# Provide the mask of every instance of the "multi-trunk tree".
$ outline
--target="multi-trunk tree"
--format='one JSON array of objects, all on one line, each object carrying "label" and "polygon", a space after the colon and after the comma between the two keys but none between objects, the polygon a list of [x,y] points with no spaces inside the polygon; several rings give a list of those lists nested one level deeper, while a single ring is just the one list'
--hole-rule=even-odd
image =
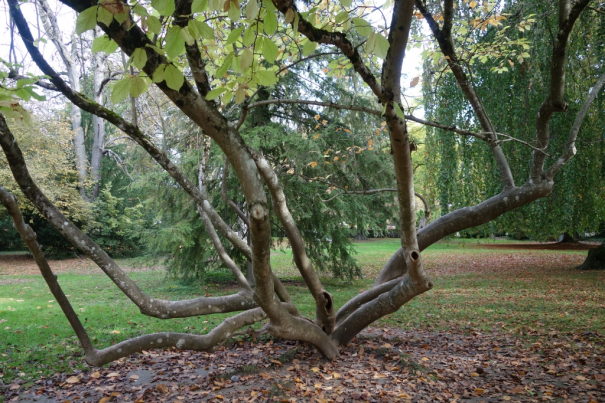
[{"label": "multi-trunk tree", "polygon": [[[347,343],[372,322],[397,310],[413,298],[431,289],[433,284],[424,269],[421,251],[446,236],[491,221],[507,212],[550,194],[557,174],[576,154],[575,144],[584,118],[605,82],[605,74],[597,78],[570,126],[565,143],[551,145],[553,117],[570,109],[565,99],[568,40],[578,19],[591,0],[559,0],[557,28],[553,34],[547,95],[534,113],[536,121],[529,140],[515,138],[494,125],[477,89],[484,83],[472,81],[473,65],[466,60],[468,49],[476,43],[468,31],[498,29],[503,20],[495,4],[471,2],[394,0],[380,7],[344,0],[309,6],[289,0],[263,1],[250,0],[241,6],[237,0],[154,0],[148,2],[61,0],[78,13],[77,30],[81,32],[99,26],[106,34],[98,41],[115,42],[130,59],[132,74],[114,83],[112,99],[115,103],[142,94],[152,81],[198,128],[222,150],[237,178],[246,203],[236,211],[249,230],[249,243],[224,221],[209,200],[206,186],[208,158],[200,158],[197,178],[189,178],[137,125],[71,88],[41,55],[17,0],[8,0],[11,15],[30,56],[57,91],[79,108],[109,121],[136,142],[172,177],[197,205],[199,214],[223,264],[231,270],[241,288],[237,294],[180,301],[164,301],[145,294],[97,244],[70,222],[45,196],[33,182],[7,120],[0,116],[0,143],[20,189],[50,223],[101,268],[144,314],[164,319],[240,311],[207,334],[160,333],[140,336],[96,351],[36,245],[34,236],[22,220],[13,197],[0,188],[2,199],[39,264],[43,274],[79,338],[90,364],[99,365],[144,349],[174,346],[180,349],[211,350],[244,327],[266,319],[264,330],[277,337],[312,343],[328,358],[338,355],[338,345]],[[306,251],[305,244],[272,163],[245,141],[239,130],[255,106],[294,103],[354,110],[382,117],[386,123],[397,186],[396,197],[400,214],[401,247],[387,262],[371,288],[343,304],[325,291]],[[452,136],[472,137],[474,146],[488,149],[501,179],[497,194],[487,194],[482,202],[453,210],[418,230],[410,137],[406,121],[410,120],[448,130]],[[450,122],[425,121],[404,112],[401,91],[402,68],[413,22],[421,17],[427,24],[437,48],[434,54],[454,78],[479,130],[456,127]],[[276,84],[289,65],[322,52],[338,53],[338,57],[324,72],[345,79],[349,73],[358,75],[377,101],[361,107],[335,104],[331,99],[255,99],[264,87]],[[301,316],[286,290],[271,270],[271,240],[270,205],[292,248],[295,263],[316,303],[316,317],[310,320]],[[505,140],[521,142],[532,150],[526,162],[530,169],[525,178],[514,177],[501,144]],[[255,281],[253,287],[220,240],[225,239],[251,263]]]}]

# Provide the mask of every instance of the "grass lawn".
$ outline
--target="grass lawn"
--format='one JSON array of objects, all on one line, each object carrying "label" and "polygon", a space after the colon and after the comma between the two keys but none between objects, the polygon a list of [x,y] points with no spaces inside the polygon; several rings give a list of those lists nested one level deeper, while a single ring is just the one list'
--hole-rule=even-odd
[{"label": "grass lawn", "polygon": [[[423,253],[427,270],[434,280],[435,288],[404,306],[399,312],[378,322],[373,326],[445,330],[454,325],[485,332],[495,328],[530,338],[537,334],[594,332],[602,335],[605,331],[605,272],[579,272],[572,269],[586,257],[586,252],[507,250],[491,250],[473,241],[436,244]],[[9,383],[16,378],[31,380],[57,373],[86,368],[77,340],[49,290],[40,275],[7,275],[0,258],[0,385]],[[59,281],[99,349],[142,333],[169,331],[204,333],[219,323],[226,314],[195,318],[162,320],[143,316],[136,308],[99,269],[91,269],[88,261],[81,264],[89,268],[80,272],[76,269],[58,274]],[[357,257],[365,278],[349,281],[323,278],[326,289],[333,294],[337,308],[359,292],[372,286],[371,280],[400,244],[395,238],[356,243]],[[158,270],[130,272],[130,275],[143,290],[157,298],[179,300],[207,294],[218,295],[234,292],[231,285],[185,286]],[[286,280],[286,286],[303,314],[312,317],[315,306],[292,266],[290,251],[273,251],[272,264],[278,275]],[[128,266],[132,262],[124,260],[121,265]],[[53,261],[50,266],[62,264]]]}]

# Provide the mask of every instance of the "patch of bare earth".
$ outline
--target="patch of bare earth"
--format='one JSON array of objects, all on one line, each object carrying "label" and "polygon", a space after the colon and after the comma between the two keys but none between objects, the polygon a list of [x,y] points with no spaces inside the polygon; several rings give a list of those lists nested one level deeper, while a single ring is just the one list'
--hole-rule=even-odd
[{"label": "patch of bare earth", "polygon": [[36,381],[34,386],[26,390],[19,384],[7,385],[4,391],[7,401],[110,402],[396,402],[449,402],[456,401],[479,402],[575,402],[596,403],[605,401],[605,335],[590,333],[574,335],[552,333],[535,333],[532,340],[517,338],[495,327],[492,333],[482,333],[453,324],[449,332],[405,331],[389,329],[370,329],[348,346],[341,348],[339,357],[331,361],[325,360],[313,349],[295,342],[279,341],[242,341],[213,353],[196,353],[171,350],[144,352],[112,364],[108,368],[94,369],[86,373],[59,374],[51,378]]}]

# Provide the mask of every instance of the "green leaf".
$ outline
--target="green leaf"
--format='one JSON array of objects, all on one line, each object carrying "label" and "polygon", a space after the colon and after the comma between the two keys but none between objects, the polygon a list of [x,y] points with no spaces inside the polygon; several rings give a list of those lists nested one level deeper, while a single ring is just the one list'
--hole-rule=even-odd
[{"label": "green leaf", "polygon": [[243,70],[252,65],[252,63],[254,59],[254,55],[251,49],[247,48],[243,50],[240,61],[240,66],[242,70]]},{"label": "green leaf", "polygon": [[234,52],[230,52],[225,59],[222,66],[218,69],[217,70],[215,76],[216,78],[220,78],[224,76],[232,62],[234,58]]},{"label": "green leaf", "polygon": [[223,93],[227,91],[227,88],[223,87],[219,87],[211,91],[206,95],[206,99],[208,100],[212,100],[215,99]]},{"label": "green leaf", "polygon": [[147,25],[149,31],[155,34],[159,34],[161,31],[162,25],[158,18],[154,16],[150,16],[146,18]]},{"label": "green leaf", "polygon": [[311,54],[316,49],[317,45],[317,43],[316,42],[312,42],[308,40],[304,43],[303,48],[303,56],[307,56]]},{"label": "green leaf", "polygon": [[272,0],[263,0],[263,4],[265,8],[269,11],[276,11],[277,9],[273,3]]},{"label": "green leaf", "polygon": [[167,0],[166,5],[166,7],[162,9],[157,9],[160,14],[167,17],[172,15],[174,13],[175,9],[175,1],[173,0]]},{"label": "green leaf", "polygon": [[181,29],[180,31],[180,35],[181,37],[187,45],[191,46],[194,45],[195,41],[195,40],[191,34],[190,33],[188,29]]},{"label": "green leaf", "polygon": [[138,3],[133,7],[133,12],[136,14],[140,16],[145,16],[143,17],[149,16],[148,11],[142,6]]},{"label": "green leaf", "polygon": [[97,17],[97,5],[89,8],[78,14],[76,22],[76,33],[79,35],[88,30],[94,29],[96,27]]},{"label": "green leaf", "polygon": [[245,10],[246,18],[251,21],[257,18],[259,12],[259,8],[257,0],[249,0],[246,6]]},{"label": "green leaf", "polygon": [[405,121],[405,116],[401,108],[398,103],[394,102],[395,109],[397,116],[401,118],[401,119]]},{"label": "green leaf", "polygon": [[385,59],[386,56],[388,52],[390,45],[387,39],[381,34],[377,33],[376,38],[376,42],[375,46],[374,51],[376,55],[377,56],[383,59]]},{"label": "green leaf", "polygon": [[244,29],[244,27],[240,27],[232,31],[231,32],[228,36],[225,45],[229,45],[235,42],[241,35]]},{"label": "green leaf", "polygon": [[31,95],[29,91],[28,91],[24,88],[19,88],[15,93],[19,98],[27,102],[28,101],[31,99]]},{"label": "green leaf", "polygon": [[191,9],[192,13],[198,13],[206,11],[206,10],[208,6],[208,0],[195,0],[192,2]]},{"label": "green leaf", "polygon": [[152,49],[159,54],[164,56],[166,53],[163,49],[159,48],[156,46],[149,44],[144,45]]},{"label": "green leaf", "polygon": [[206,23],[202,21],[194,20],[190,20],[188,23],[189,28],[191,28],[195,33],[196,39],[200,37],[210,40],[214,39],[214,30]]},{"label": "green leaf", "polygon": [[272,11],[271,10],[267,10],[264,21],[264,30],[266,34],[270,36],[274,34],[277,28],[278,23],[276,14]]},{"label": "green leaf", "polygon": [[244,46],[250,46],[255,41],[256,37],[256,27],[254,26],[250,26],[249,28],[244,31],[244,36],[243,34],[242,42]]},{"label": "green leaf", "polygon": [[143,69],[147,61],[147,56],[146,52],[144,48],[136,48],[131,57],[132,61],[132,64],[140,70],[144,70]]},{"label": "green leaf", "polygon": [[114,15],[108,11],[108,10],[103,7],[99,7],[98,10],[97,21],[106,25],[107,26],[109,26],[112,22],[114,18]]},{"label": "green leaf", "polygon": [[349,13],[346,11],[342,11],[336,15],[335,20],[336,23],[341,23],[349,18]]},{"label": "green leaf", "polygon": [[352,4],[352,0],[340,0],[340,2],[343,7],[347,7],[347,8],[351,6]]},{"label": "green leaf", "polygon": [[180,33],[181,29],[179,26],[172,26],[169,30],[166,36],[165,41],[166,43],[164,48],[167,54],[168,58],[173,58],[185,52],[185,43]]},{"label": "green leaf", "polygon": [[136,76],[138,77],[133,77],[131,80],[130,91],[130,95],[135,98],[147,91],[148,87],[146,80],[141,77]]},{"label": "green leaf", "polygon": [[164,81],[164,76],[166,64],[162,64],[158,66],[158,68],[154,71],[153,76],[153,82],[155,83],[159,83],[163,81]]},{"label": "green leaf", "polygon": [[257,71],[255,75],[257,81],[260,85],[265,86],[270,86],[276,84],[278,81],[278,79],[273,71],[267,70],[263,70],[261,71]]},{"label": "green leaf", "polygon": [[164,79],[168,87],[176,91],[180,90],[184,82],[184,77],[181,71],[176,67],[172,65],[167,65],[164,72]]},{"label": "green leaf", "polygon": [[168,0],[151,0],[151,6],[156,10],[159,12],[161,10],[165,9],[168,5]]},{"label": "green leaf", "polygon": [[126,13],[115,14],[114,17],[116,21],[120,24],[124,23],[128,17],[129,14],[125,12]]},{"label": "green leaf", "polygon": [[91,51],[93,52],[91,53],[97,53],[103,51],[104,51],[105,47],[108,45],[111,40],[105,35],[101,36],[100,36],[93,39]]},{"label": "green leaf", "polygon": [[264,38],[263,42],[262,53],[267,62],[271,63],[275,63],[274,62],[278,55],[279,51],[279,49],[277,45],[269,38]]},{"label": "green leaf", "polygon": [[129,94],[130,89],[131,81],[130,77],[125,77],[114,84],[112,91],[111,98],[111,102],[115,105],[121,102],[127,98]]},{"label": "green leaf", "polygon": [[365,20],[361,18],[353,18],[352,21],[359,34],[363,36],[369,36],[373,31],[373,29],[371,25]]},{"label": "green leaf", "polygon": [[228,16],[231,20],[232,22],[236,22],[240,19],[241,15],[241,10],[236,7],[233,4],[228,11]]}]

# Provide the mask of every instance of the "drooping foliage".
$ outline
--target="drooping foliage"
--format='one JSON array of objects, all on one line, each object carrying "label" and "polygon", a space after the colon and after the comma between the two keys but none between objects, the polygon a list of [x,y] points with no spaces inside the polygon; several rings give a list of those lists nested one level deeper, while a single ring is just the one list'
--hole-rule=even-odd
[{"label": "drooping foliage", "polygon": [[[507,19],[468,34],[466,41],[457,42],[457,46],[470,50],[466,62],[473,67],[473,81],[498,133],[506,134],[527,143],[523,144],[503,136],[501,145],[506,152],[516,183],[524,183],[529,173],[528,161],[531,156],[536,127],[535,114],[548,93],[551,51],[557,27],[557,3],[536,1],[526,2],[506,1],[499,12]],[[469,235],[510,234],[517,237],[529,237],[533,239],[551,239],[562,233],[584,234],[596,232],[605,219],[605,96],[599,95],[584,121],[576,145],[578,155],[558,174],[554,189],[548,197],[510,212],[483,226],[465,231]],[[488,145],[471,137],[457,136],[439,129],[427,128],[427,156],[435,164],[429,179],[436,185],[440,210],[442,215],[463,206],[472,205],[498,193],[501,187],[497,166]],[[569,105],[568,111],[554,117],[550,125],[550,141],[546,165],[554,162],[554,151],[564,146],[575,117],[595,80],[605,71],[605,15],[590,9],[580,19],[570,41],[565,98]],[[425,63],[424,76],[425,80],[424,93],[427,114],[430,118],[448,125],[477,130],[479,125],[451,73],[447,71],[442,72],[443,64],[429,62]],[[503,35],[511,43],[523,45],[516,53],[502,50],[497,43]]]}]

